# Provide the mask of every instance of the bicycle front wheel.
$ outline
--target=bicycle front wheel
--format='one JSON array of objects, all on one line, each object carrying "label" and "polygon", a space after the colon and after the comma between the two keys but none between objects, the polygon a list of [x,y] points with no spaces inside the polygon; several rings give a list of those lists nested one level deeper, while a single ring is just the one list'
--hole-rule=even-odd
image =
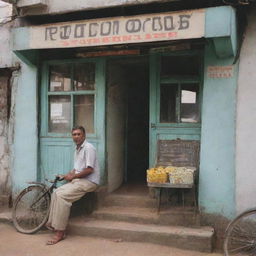
[{"label": "bicycle front wheel", "polygon": [[12,215],[13,223],[15,227],[18,231],[22,233],[31,234],[37,232],[47,221],[49,213],[50,201],[50,195],[44,187],[36,185],[32,185],[23,190],[19,195],[16,200],[14,204]]},{"label": "bicycle front wheel", "polygon": [[241,214],[232,221],[229,225],[227,229],[225,234],[224,247],[224,252],[225,256],[247,256],[245,255],[252,256],[256,256],[256,209],[252,209]]}]

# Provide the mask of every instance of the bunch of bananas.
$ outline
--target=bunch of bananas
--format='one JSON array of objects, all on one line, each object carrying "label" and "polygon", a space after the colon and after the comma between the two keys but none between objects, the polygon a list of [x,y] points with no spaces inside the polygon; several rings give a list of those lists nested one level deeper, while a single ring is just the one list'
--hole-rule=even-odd
[{"label": "bunch of bananas", "polygon": [[147,171],[147,182],[152,183],[164,183],[168,182],[168,174],[166,172],[164,167],[158,167],[156,168],[152,168],[148,170]]}]

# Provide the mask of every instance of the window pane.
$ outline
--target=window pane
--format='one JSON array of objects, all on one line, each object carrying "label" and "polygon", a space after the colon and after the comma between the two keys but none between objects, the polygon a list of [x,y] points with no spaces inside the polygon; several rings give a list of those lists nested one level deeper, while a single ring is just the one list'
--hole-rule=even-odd
[{"label": "window pane", "polygon": [[74,69],[74,86],[75,90],[94,90],[95,86],[95,64],[93,63],[81,63],[79,64],[75,64]]},{"label": "window pane", "polygon": [[176,98],[178,91],[178,85],[176,84],[163,84],[161,85],[160,100],[160,122],[163,123],[171,123],[176,122]]},{"label": "window pane", "polygon": [[94,95],[80,95],[74,97],[74,109],[75,125],[81,125],[85,127],[87,133],[94,133]]},{"label": "window pane", "polygon": [[61,64],[63,65],[55,65],[50,67],[50,76],[49,91],[70,91],[71,89],[71,66],[66,64]]},{"label": "window pane", "polygon": [[198,99],[199,89],[199,85],[197,84],[187,84],[181,86],[181,122],[183,122],[194,123],[199,122],[199,104]]},{"label": "window pane", "polygon": [[70,96],[49,96],[49,124],[48,131],[50,132],[59,133],[63,133],[70,132],[71,128],[71,103]]},{"label": "window pane", "polygon": [[193,76],[199,75],[200,67],[199,57],[197,56],[163,56],[161,60],[161,77],[174,76],[178,76],[182,75]]}]

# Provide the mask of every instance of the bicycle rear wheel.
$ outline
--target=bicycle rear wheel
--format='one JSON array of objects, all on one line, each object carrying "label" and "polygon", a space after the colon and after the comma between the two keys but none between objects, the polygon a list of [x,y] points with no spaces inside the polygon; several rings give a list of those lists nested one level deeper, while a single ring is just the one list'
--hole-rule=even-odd
[{"label": "bicycle rear wheel", "polygon": [[46,192],[46,188],[38,185],[32,185],[23,190],[19,195],[16,200],[14,204],[12,215],[14,225],[17,230],[22,233],[31,234],[37,232],[47,221],[49,213],[50,201],[50,193]]},{"label": "bicycle rear wheel", "polygon": [[225,234],[224,247],[224,252],[225,256],[247,256],[245,255],[252,256],[256,256],[256,209],[252,209],[241,214],[232,221],[229,225],[227,229]]}]

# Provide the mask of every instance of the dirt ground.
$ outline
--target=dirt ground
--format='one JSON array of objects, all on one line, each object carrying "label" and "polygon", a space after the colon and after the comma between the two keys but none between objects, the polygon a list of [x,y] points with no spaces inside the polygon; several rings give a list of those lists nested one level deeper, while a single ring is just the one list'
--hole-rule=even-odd
[{"label": "dirt ground", "polygon": [[74,236],[69,236],[64,240],[57,244],[52,246],[47,246],[46,241],[50,238],[51,234],[50,231],[45,231],[32,235],[19,234],[10,224],[0,223],[0,256],[74,256],[72,255],[81,256],[138,256],[144,255],[151,256],[217,256],[221,256],[221,254],[213,253],[202,253],[177,249],[164,246],[145,243],[134,243],[116,240],[97,238]]}]

